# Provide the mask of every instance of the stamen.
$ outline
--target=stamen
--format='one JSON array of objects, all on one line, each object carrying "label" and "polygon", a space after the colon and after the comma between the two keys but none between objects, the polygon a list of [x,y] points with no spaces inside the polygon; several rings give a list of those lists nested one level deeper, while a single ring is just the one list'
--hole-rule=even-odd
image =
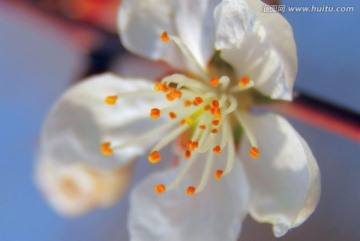
[{"label": "stamen", "polygon": [[227,76],[222,76],[219,80],[219,81],[222,85],[222,90],[225,90],[228,86],[230,82],[230,78]]},{"label": "stamen", "polygon": [[196,191],[196,188],[193,186],[189,186],[186,191],[187,195],[194,195]]},{"label": "stamen", "polygon": [[214,138],[215,135],[210,135],[211,132],[209,131],[201,131],[201,135],[199,141],[199,148],[196,150],[199,152],[204,152],[208,151],[208,150],[212,144],[212,142]]},{"label": "stamen", "polygon": [[172,112],[169,112],[169,117],[172,119],[176,119],[177,117],[176,113]]},{"label": "stamen", "polygon": [[221,110],[219,107],[217,110],[216,108],[214,115],[217,120],[220,120],[222,116],[221,114]]},{"label": "stamen", "polygon": [[228,115],[229,114],[236,110],[236,109],[238,105],[238,103],[236,99],[232,96],[229,97],[230,106],[225,110],[224,115]]},{"label": "stamen", "polygon": [[187,160],[188,159],[191,157],[191,151],[190,150],[186,150],[184,154],[184,156]]},{"label": "stamen", "polygon": [[197,188],[197,193],[201,192],[205,187],[208,181],[209,177],[211,174],[212,165],[213,165],[214,154],[213,152],[209,152],[208,159],[207,161],[206,159],[206,163],[200,183]]},{"label": "stamen", "polygon": [[250,150],[250,156],[254,157],[252,158],[256,158],[258,157],[260,152],[258,149],[257,141],[256,141],[255,137],[250,128],[247,124],[246,120],[243,118],[239,111],[235,111],[237,112],[234,112],[236,117],[237,118],[245,133],[249,141],[252,146]]},{"label": "stamen", "polygon": [[169,191],[176,187],[184,178],[186,174],[194,163],[196,161],[197,153],[195,152],[190,158],[190,159],[186,161],[184,166],[182,168],[179,173],[176,177],[172,183],[167,186],[167,190],[169,190]]},{"label": "stamen", "polygon": [[148,155],[148,159],[150,163],[154,164],[159,162],[161,159],[161,155],[158,151],[154,151],[152,152]]},{"label": "stamen", "polygon": [[194,142],[190,140],[188,144],[189,149],[190,151],[194,151],[198,146],[198,142],[196,141],[194,141]]},{"label": "stamen", "polygon": [[213,148],[213,152],[217,154],[221,154],[221,147],[218,145]]},{"label": "stamen", "polygon": [[172,35],[168,35],[166,31],[162,33],[160,37],[163,42],[166,43],[170,41],[168,40],[172,40],[182,52],[183,54],[191,60],[198,69],[203,79],[206,79],[207,75],[207,74],[201,65],[197,60],[193,54],[185,44],[177,37]]},{"label": "stamen", "polygon": [[231,88],[231,92],[238,92],[246,90],[251,88],[255,85],[254,81],[250,80],[249,81],[248,83],[247,80],[242,80],[240,81],[239,81],[238,85]]},{"label": "stamen", "polygon": [[203,98],[202,98],[198,96],[196,98],[195,96],[194,102],[198,104],[202,104],[203,102]]},{"label": "stamen", "polygon": [[187,76],[180,74],[173,74],[162,79],[161,83],[165,84],[165,86],[171,84],[176,84],[176,89],[179,89],[183,87],[186,87],[186,89],[195,91],[196,92],[207,92],[211,91],[211,88],[198,81],[187,77]]},{"label": "stamen", "polygon": [[[232,170],[235,160],[235,149],[234,136],[232,132],[231,128],[228,128],[228,156],[227,165],[225,170],[223,174],[223,175],[227,175]],[[229,124],[229,121],[227,121],[227,124]]]},{"label": "stamen", "polygon": [[243,87],[247,86],[250,82],[250,78],[247,76],[243,76],[243,78],[239,81],[238,85],[241,87]]},{"label": "stamen", "polygon": [[260,153],[258,149],[259,148],[257,148],[253,146],[252,148],[251,146],[249,153],[251,157],[255,159],[256,158],[258,158]]},{"label": "stamen", "polygon": [[151,109],[150,116],[152,119],[158,119],[160,116],[160,109],[156,108],[152,108],[154,109]]},{"label": "stamen", "polygon": [[216,77],[214,77],[210,79],[210,85],[213,87],[218,87],[220,83],[218,78]]},{"label": "stamen", "polygon": [[156,91],[163,92],[167,92],[168,90],[168,86],[167,88],[166,84],[162,83],[157,83],[156,85],[155,83],[154,90]]},{"label": "stamen", "polygon": [[215,134],[219,132],[218,131],[216,128],[213,128],[211,131],[211,133]]},{"label": "stamen", "polygon": [[116,146],[113,146],[113,149],[121,149],[129,146],[139,144],[148,141],[148,140],[153,138],[159,134],[157,133],[165,133],[166,131],[174,126],[176,126],[176,122],[168,121],[168,122],[158,126],[156,128],[152,129],[144,134],[140,136],[136,137],[132,140],[128,141]]},{"label": "stamen", "polygon": [[188,126],[186,125],[182,125],[184,126],[181,126],[171,132],[159,141],[153,149],[153,151],[159,150],[161,149],[175,139],[183,132],[187,129],[188,129]]},{"label": "stamen", "polygon": [[160,195],[161,194],[166,191],[166,186],[162,184],[159,184],[155,186],[154,189],[156,193]]},{"label": "stamen", "polygon": [[109,142],[105,142],[100,145],[100,150],[102,154],[109,156],[109,155],[113,155],[113,149],[111,147],[111,143]]},{"label": "stamen", "polygon": [[174,101],[174,100],[182,97],[182,92],[178,90],[174,89],[172,89],[171,92],[166,95],[166,98],[170,101]]},{"label": "stamen", "polygon": [[165,30],[161,35],[160,37],[163,42],[165,43],[169,42],[170,38],[168,35],[168,34]]},{"label": "stamen", "polygon": [[217,124],[218,126],[220,121],[219,120],[215,120],[211,122],[213,123],[212,124],[216,126]]},{"label": "stamen", "polygon": [[184,105],[186,107],[188,107],[192,105],[193,104],[191,100],[185,100]]},{"label": "stamen", "polygon": [[218,108],[219,106],[219,102],[216,100],[214,100],[212,101],[212,105],[214,108]]},{"label": "stamen", "polygon": [[214,174],[215,178],[218,180],[221,178],[224,172],[223,170],[217,170]]},{"label": "stamen", "polygon": [[105,103],[109,105],[113,105],[117,102],[118,96],[107,96],[105,99]]},{"label": "stamen", "polygon": [[206,126],[204,125],[200,125],[199,128],[203,130],[207,129],[206,128]]}]

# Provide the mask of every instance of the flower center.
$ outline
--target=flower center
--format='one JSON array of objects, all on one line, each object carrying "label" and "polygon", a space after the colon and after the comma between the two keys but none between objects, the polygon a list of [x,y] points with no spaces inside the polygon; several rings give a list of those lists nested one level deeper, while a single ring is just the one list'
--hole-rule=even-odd
[{"label": "flower center", "polygon": [[[211,76],[211,71],[203,70],[184,43],[178,38],[163,32],[160,37],[163,42],[167,43],[171,41],[177,45],[186,57],[193,61],[200,70],[200,75],[193,79],[181,74],[176,74],[165,77],[160,83],[156,83],[151,93],[163,94],[169,104],[162,108],[155,106],[149,111],[150,118],[154,120],[168,118],[169,119],[150,131],[135,139],[119,146],[113,145],[109,142],[104,142],[100,148],[103,154],[112,155],[114,151],[120,150],[127,146],[134,144],[144,143],[153,137],[165,132],[167,133],[153,147],[148,156],[149,163],[156,163],[162,160],[161,150],[169,144],[185,133],[185,141],[181,146],[185,163],[173,182],[166,185],[162,183],[155,186],[155,192],[159,194],[173,189],[178,186],[195,163],[199,154],[203,153],[207,155],[200,181],[197,185],[187,187],[186,194],[191,195],[201,192],[205,187],[210,176],[214,175],[217,180],[230,173],[235,160],[235,143],[234,130],[236,126],[240,126],[252,145],[248,155],[256,159],[260,154],[256,140],[242,113],[248,108],[246,101],[242,100],[246,91],[255,85],[249,76],[243,76],[240,80],[234,81],[227,75]],[[221,155],[225,152],[227,158],[225,168],[214,170],[213,166],[216,155]],[[119,97],[125,97],[140,95],[136,92],[131,94],[125,93],[106,97],[105,102],[110,105],[114,105]]]}]

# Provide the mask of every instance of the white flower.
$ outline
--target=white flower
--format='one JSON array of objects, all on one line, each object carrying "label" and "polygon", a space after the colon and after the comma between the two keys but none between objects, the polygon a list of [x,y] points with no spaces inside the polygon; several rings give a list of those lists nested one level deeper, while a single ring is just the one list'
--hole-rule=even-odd
[{"label": "white flower", "polygon": [[[42,155],[61,163],[79,159],[98,170],[112,170],[126,165],[149,148],[149,162],[171,161],[171,157],[165,158],[165,147],[177,140],[175,154],[181,153],[181,157],[175,166],[153,174],[139,185],[132,193],[129,220],[131,241],[236,240],[244,217],[248,213],[258,221],[272,223],[275,236],[282,236],[291,228],[302,224],[316,207],[320,193],[320,176],[316,161],[306,143],[285,119],[274,114],[252,114],[251,110],[261,99],[274,100],[291,100],[293,84],[297,68],[296,52],[291,27],[279,14],[261,14],[261,2],[257,0],[124,0],[121,6],[119,16],[121,39],[126,48],[144,57],[168,62],[177,73],[166,77],[154,85],[151,80],[123,79],[109,74],[95,77],[71,89],[62,97],[49,117],[44,129]],[[98,144],[105,157],[98,154]]]}]

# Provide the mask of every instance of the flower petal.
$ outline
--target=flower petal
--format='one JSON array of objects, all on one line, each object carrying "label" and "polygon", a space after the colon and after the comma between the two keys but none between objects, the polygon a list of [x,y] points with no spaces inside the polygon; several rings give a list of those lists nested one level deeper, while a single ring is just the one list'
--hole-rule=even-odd
[{"label": "flower petal", "polygon": [[214,31],[214,24],[213,13],[216,6],[221,0],[177,0],[175,3],[176,15],[175,19],[178,33],[180,38],[189,49],[194,56],[196,60],[202,67],[205,70],[207,66],[208,62],[215,52],[214,45],[215,38]]},{"label": "flower petal", "polygon": [[164,60],[168,62],[172,65],[178,68],[184,68],[185,65],[182,56],[183,56],[175,45],[171,43],[167,44],[163,43],[160,39],[160,35],[165,31],[171,34],[175,33],[174,24],[174,17],[173,0],[159,0],[155,1],[139,0],[123,0],[119,12],[118,21],[120,36],[123,45],[132,52],[143,57],[150,58],[156,60]]},{"label": "flower petal", "polygon": [[[186,187],[181,185],[172,190],[159,195],[155,194],[154,190],[154,185],[161,183],[167,184],[173,181],[177,175],[180,167],[169,169],[163,172],[155,173],[140,184],[133,192],[131,196],[131,205],[129,223],[129,227],[131,236],[131,240],[162,241],[173,240],[171,241],[198,240],[216,241],[220,240],[235,241],[241,228],[241,221],[247,215],[248,201],[248,188],[243,169],[237,160],[231,173],[219,180],[215,180],[211,176],[208,184],[203,191],[193,196],[189,196],[185,194]],[[201,175],[200,168],[195,167],[188,174],[184,183],[191,184]],[[219,162],[224,160],[213,160]]]},{"label": "flower petal", "polygon": [[[157,1],[137,0],[124,0],[120,8],[118,20],[121,40],[125,47],[132,52],[142,56],[156,60],[164,60],[177,69],[187,70],[191,70],[199,73],[207,68],[207,63],[215,52],[214,47],[214,31],[213,12],[215,7],[221,0],[161,0]],[[163,43],[159,37],[165,30],[169,34],[176,35],[192,54],[182,52],[174,43]],[[200,71],[197,64],[201,66]]]},{"label": "flower petal", "polygon": [[267,6],[259,0],[249,1],[224,0],[215,10],[215,22],[217,23],[215,48],[221,51],[221,57],[231,65],[235,69],[238,79],[246,75],[255,82],[255,87],[265,94],[275,99],[291,100],[292,96],[292,90],[297,70],[297,57],[295,44],[291,27],[287,21],[278,13],[267,14],[261,11],[263,5]]},{"label": "flower petal", "polygon": [[38,185],[42,192],[54,209],[61,214],[68,217],[74,217],[79,216],[95,208],[99,207],[109,206],[118,200],[128,188],[131,179],[133,164],[125,166],[113,171],[101,172],[95,170],[90,167],[79,162],[67,165],[63,165],[45,160],[41,160],[37,163],[36,180]]},{"label": "flower petal", "polygon": [[83,161],[95,168],[104,170],[115,168],[126,164],[131,160],[145,151],[149,143],[138,143],[120,150],[116,150],[112,156],[105,156],[99,151],[101,142],[109,141],[116,145],[126,142],[141,134],[146,130],[151,128],[158,122],[152,121],[149,117],[149,112],[151,108],[157,105],[161,105],[162,99],[157,95],[150,96],[137,94],[133,98],[119,97],[117,102],[114,106],[110,106],[104,103],[104,99],[109,96],[127,92],[146,91],[153,92],[153,85],[149,82],[133,79],[127,79],[125,80],[110,74],[104,74],[92,78],[69,89],[60,99],[49,114],[42,131],[40,157],[41,159],[63,163],[69,163],[79,161]]},{"label": "flower petal", "polygon": [[285,234],[289,228],[296,227],[306,220],[314,210],[318,202],[320,194],[320,175],[316,161],[307,144],[286,120],[279,116],[272,114],[268,114],[261,116],[242,115],[254,134],[260,151],[260,155],[258,159],[251,159],[247,154],[250,147],[249,142],[244,138],[242,144],[241,152],[244,163],[245,170],[249,181],[251,197],[250,204],[250,213],[254,218],[260,222],[268,222],[273,224],[273,231],[275,236],[279,237]]}]

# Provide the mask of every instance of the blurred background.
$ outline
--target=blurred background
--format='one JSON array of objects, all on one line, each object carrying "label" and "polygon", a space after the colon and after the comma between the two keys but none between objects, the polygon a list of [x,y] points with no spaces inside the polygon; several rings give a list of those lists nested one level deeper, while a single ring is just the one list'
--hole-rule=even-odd
[{"label": "blurred background", "polygon": [[[45,117],[50,108],[65,89],[85,76],[110,71],[126,75],[135,74],[141,76],[142,72],[128,73],[126,66],[140,60],[128,55],[119,42],[116,26],[116,14],[121,0],[0,0],[0,187],[0,240],[9,241],[35,240],[39,241],[124,241],[128,240],[126,221],[128,202],[127,196],[115,206],[95,211],[78,219],[65,219],[56,214],[47,204],[34,185],[33,170],[40,130]],[[289,105],[276,106],[276,110],[285,115],[308,142],[318,161],[322,176],[322,194],[319,206],[307,222],[300,227],[292,230],[284,237],[277,240],[302,241],[356,241],[360,240],[360,47],[360,2],[356,0],[284,0],[280,4],[287,6],[354,6],[353,12],[336,13],[324,12],[309,13],[285,11],[284,15],[293,27],[298,50],[299,68],[296,85],[297,100]],[[239,241],[275,241],[269,225],[259,224],[248,218],[244,226]],[[146,162],[139,160],[134,179],[134,186],[151,168]],[[150,62],[148,68],[154,70],[154,77],[163,70]]]}]

